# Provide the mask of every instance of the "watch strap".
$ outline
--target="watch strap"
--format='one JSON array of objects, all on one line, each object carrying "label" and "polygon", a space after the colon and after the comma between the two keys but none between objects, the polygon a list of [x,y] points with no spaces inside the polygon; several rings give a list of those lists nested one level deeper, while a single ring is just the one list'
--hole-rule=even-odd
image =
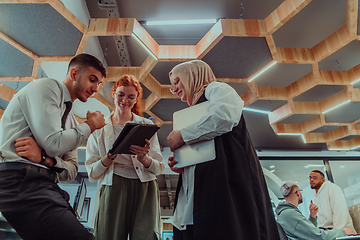
[{"label": "watch strap", "polygon": [[46,157],[47,155],[44,149],[41,149],[41,161],[38,163],[42,164],[46,161]]},{"label": "watch strap", "polygon": [[109,153],[108,151],[107,156],[110,160],[113,160],[117,157],[115,156],[111,156],[110,151]]}]

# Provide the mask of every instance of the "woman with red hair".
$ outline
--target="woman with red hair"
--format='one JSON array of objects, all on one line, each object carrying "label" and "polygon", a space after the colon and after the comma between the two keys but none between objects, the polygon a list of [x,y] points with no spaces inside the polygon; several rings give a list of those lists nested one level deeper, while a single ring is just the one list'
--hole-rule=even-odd
[{"label": "woman with red hair", "polygon": [[151,120],[139,116],[140,114],[140,100],[142,93],[142,89],[138,80],[134,76],[128,75],[123,75],[113,86],[110,93],[114,100],[116,109],[104,120],[106,124],[103,128],[96,131],[89,137],[87,145],[86,157],[87,159],[85,163],[90,181],[97,181],[100,185],[99,206],[95,222],[95,239],[120,239],[127,240],[128,236],[132,239],[150,239],[148,240],[160,239],[161,230],[160,227],[160,214],[159,191],[156,176],[162,173],[165,167],[163,163],[163,158],[161,154],[159,142],[156,133],[150,140],[146,140],[146,144],[144,147],[138,146],[131,146],[130,151],[135,155],[129,154],[122,154],[112,155],[108,152],[111,149],[116,138],[124,127],[125,124],[130,122],[146,124],[153,124]]}]

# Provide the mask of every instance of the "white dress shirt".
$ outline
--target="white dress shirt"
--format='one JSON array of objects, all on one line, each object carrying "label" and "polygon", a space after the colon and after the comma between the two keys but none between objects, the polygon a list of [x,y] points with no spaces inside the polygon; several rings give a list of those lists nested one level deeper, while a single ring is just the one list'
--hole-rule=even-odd
[{"label": "white dress shirt", "polygon": [[17,138],[24,137],[33,137],[41,149],[45,150],[48,156],[56,158],[57,162],[56,167],[66,169],[60,174],[58,174],[59,180],[65,182],[70,182],[76,177],[78,168],[77,155],[76,149],[87,139],[91,132],[90,128],[85,122],[79,126],[71,110],[66,121],[65,130],[61,128],[61,119],[66,108],[65,102],[71,101],[70,93],[64,83],[58,81],[53,79],[46,78],[33,81],[20,90],[17,94],[15,94],[5,110],[0,122],[0,161],[7,162],[23,162],[46,168],[44,165],[33,163],[26,159],[19,157],[16,152],[14,143]]},{"label": "white dress shirt", "polygon": [[340,187],[334,184],[329,181],[325,181],[321,186],[319,190],[315,195],[314,202],[319,208],[317,215],[318,221],[318,227],[339,229],[348,228],[355,231],[351,217],[348,210],[345,197]]},{"label": "white dress shirt", "polygon": [[[93,132],[89,138],[87,144],[85,165],[89,176],[89,181],[93,182],[98,181],[98,184],[110,186],[112,185],[112,181],[114,170],[114,163],[107,167],[104,166],[101,161],[102,157],[106,156],[109,151],[112,147],[115,139],[111,117],[114,114],[112,113],[105,118],[105,125],[104,127]],[[130,157],[136,172],[141,182],[145,182],[155,180],[157,175],[161,174],[164,171],[165,167],[158,140],[157,133],[150,140],[150,149],[148,155],[152,158],[152,162],[148,168],[145,168],[143,164],[138,161],[136,155],[124,154],[124,157]],[[153,124],[151,120],[133,114],[133,123]],[[121,158],[121,155],[116,158]]]}]

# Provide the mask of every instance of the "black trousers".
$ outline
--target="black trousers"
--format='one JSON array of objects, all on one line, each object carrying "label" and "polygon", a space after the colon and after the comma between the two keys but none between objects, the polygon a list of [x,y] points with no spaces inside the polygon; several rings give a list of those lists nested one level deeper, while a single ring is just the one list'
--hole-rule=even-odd
[{"label": "black trousers", "polygon": [[178,230],[174,225],[173,229],[173,232],[174,240],[193,240],[194,238],[193,225],[187,225],[186,228],[186,230],[181,230],[183,231]]},{"label": "black trousers", "polygon": [[77,219],[72,208],[66,199],[66,195],[62,189],[47,175],[28,169],[20,169],[18,170],[6,170],[0,171],[0,210],[4,216],[11,225],[24,240],[53,240],[57,239],[62,240],[66,239],[83,240],[93,239],[93,235],[87,230],[84,227]]}]

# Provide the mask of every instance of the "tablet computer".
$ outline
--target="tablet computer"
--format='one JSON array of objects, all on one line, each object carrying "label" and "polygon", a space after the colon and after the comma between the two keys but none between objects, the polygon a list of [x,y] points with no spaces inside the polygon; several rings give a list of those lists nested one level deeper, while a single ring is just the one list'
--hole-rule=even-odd
[{"label": "tablet computer", "polygon": [[130,146],[133,145],[142,146],[142,147],[146,145],[145,139],[146,139],[150,140],[154,134],[161,128],[156,125],[152,124],[127,123],[124,127],[115,141],[112,148],[110,149],[109,153],[112,154],[134,154],[129,151]]}]

